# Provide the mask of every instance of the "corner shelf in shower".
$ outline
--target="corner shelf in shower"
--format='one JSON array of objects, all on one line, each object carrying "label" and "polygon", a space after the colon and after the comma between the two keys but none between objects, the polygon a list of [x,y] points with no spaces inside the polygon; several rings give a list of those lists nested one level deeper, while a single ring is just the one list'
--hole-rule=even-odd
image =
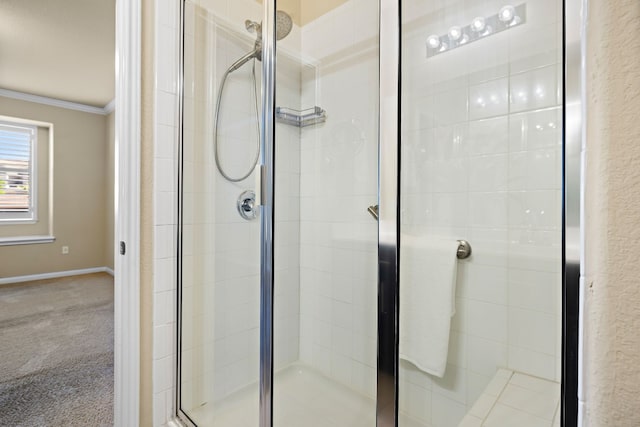
[{"label": "corner shelf in shower", "polygon": [[303,110],[297,110],[284,107],[276,107],[276,118],[278,122],[291,125],[298,127],[304,127],[321,123],[326,122],[326,111],[316,105],[315,107]]}]

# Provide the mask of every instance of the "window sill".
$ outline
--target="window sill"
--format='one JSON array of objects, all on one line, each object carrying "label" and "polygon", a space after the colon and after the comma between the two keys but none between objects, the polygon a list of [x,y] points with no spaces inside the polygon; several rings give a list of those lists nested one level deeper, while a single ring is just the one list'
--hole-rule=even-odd
[{"label": "window sill", "polygon": [[[37,219],[31,218],[26,218],[22,219],[16,218],[4,218],[0,217],[0,225],[27,225],[36,224],[38,223]],[[0,238],[0,239],[4,239],[5,238]]]},{"label": "window sill", "polygon": [[24,245],[29,244],[34,244],[51,243],[55,241],[55,236],[49,236],[45,235],[43,236],[30,236],[8,237],[4,237],[0,238],[0,246]]}]

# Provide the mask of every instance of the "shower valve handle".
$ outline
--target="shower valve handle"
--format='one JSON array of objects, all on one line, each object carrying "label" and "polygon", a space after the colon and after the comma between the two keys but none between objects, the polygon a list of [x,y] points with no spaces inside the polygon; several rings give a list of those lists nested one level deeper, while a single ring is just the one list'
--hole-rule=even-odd
[{"label": "shower valve handle", "polygon": [[243,219],[248,220],[252,220],[256,218],[257,214],[257,209],[256,196],[255,192],[250,190],[246,190],[238,197],[237,202],[237,208],[238,212]]},{"label": "shower valve handle", "polygon": [[253,211],[254,207],[254,200],[250,198],[245,198],[247,199],[244,199],[241,205],[241,209],[245,212],[249,212]]}]

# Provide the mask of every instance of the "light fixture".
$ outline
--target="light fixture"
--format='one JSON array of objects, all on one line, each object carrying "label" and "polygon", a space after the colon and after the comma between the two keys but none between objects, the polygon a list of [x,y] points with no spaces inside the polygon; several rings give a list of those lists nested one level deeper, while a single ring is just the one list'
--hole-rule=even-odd
[{"label": "light fixture", "polygon": [[457,26],[452,26],[449,30],[449,38],[454,41],[458,41],[462,37],[463,33],[461,27]]},{"label": "light fixture", "polygon": [[440,45],[440,37],[437,35],[432,35],[428,37],[427,42],[428,46],[433,49],[437,49]]},{"label": "light fixture", "polygon": [[502,7],[499,12],[498,15],[499,20],[503,22],[508,24],[509,23],[513,20],[516,15],[516,12],[514,7],[510,5],[505,5],[507,6]]},{"label": "light fixture", "polygon": [[486,26],[486,22],[484,17],[477,17],[472,20],[471,26],[472,30],[479,33],[483,31],[484,30]]},{"label": "light fixture", "polygon": [[481,15],[474,18],[466,25],[452,25],[445,34],[433,34],[428,37],[426,41],[427,47],[427,57],[430,57],[488,37],[494,34],[507,30],[525,23],[526,21],[526,4],[523,3],[517,6],[509,5],[505,5],[492,15],[483,16]]}]

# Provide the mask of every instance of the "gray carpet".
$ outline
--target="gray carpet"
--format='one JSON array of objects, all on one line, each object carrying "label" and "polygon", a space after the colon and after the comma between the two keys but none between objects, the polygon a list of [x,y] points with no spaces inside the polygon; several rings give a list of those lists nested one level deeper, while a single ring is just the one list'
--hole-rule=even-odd
[{"label": "gray carpet", "polygon": [[113,426],[113,278],[105,273],[17,284],[0,287],[0,426]]}]

